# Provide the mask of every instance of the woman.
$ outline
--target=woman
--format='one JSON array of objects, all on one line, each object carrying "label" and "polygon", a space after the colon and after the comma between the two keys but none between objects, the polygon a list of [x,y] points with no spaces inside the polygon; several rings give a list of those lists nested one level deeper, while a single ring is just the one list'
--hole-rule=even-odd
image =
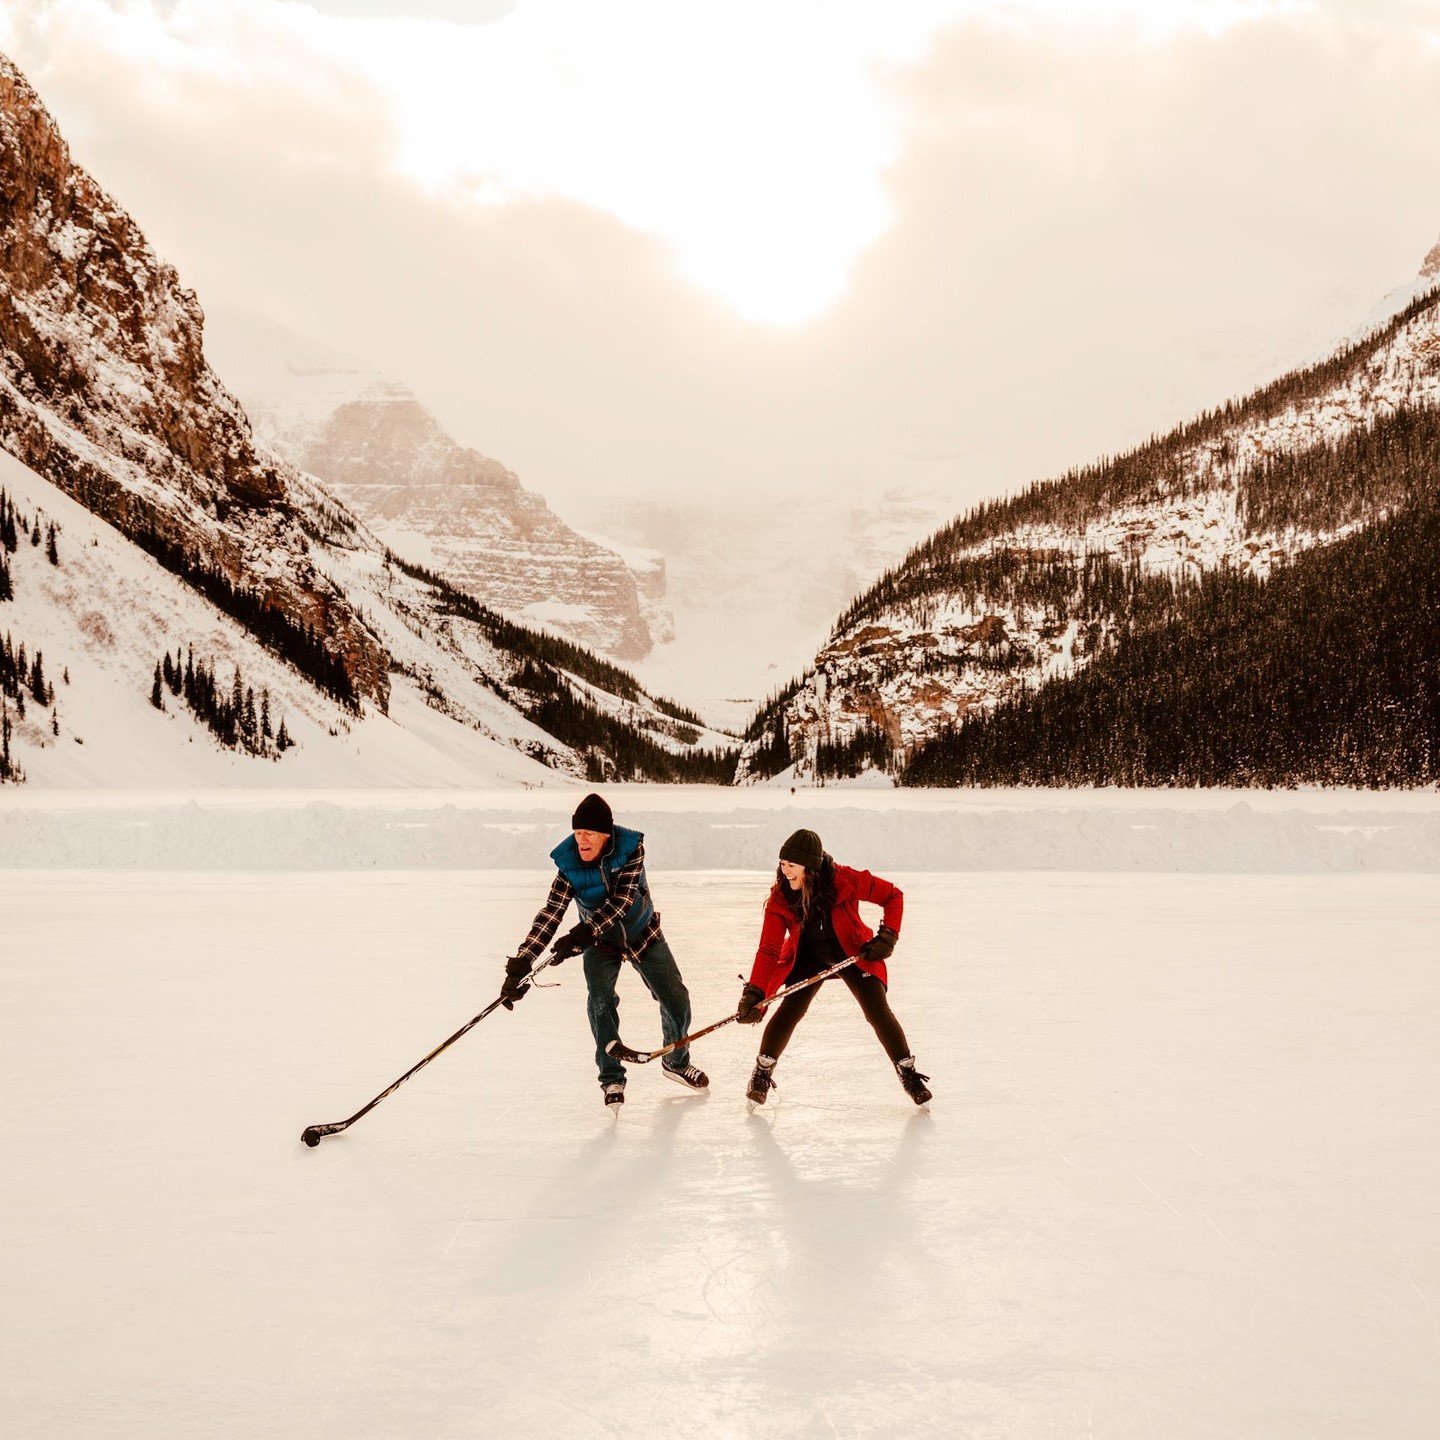
[{"label": "woman", "polygon": [[[776,879],[765,906],[761,936],[749,983],[745,985],[735,1015],[740,1024],[759,1024],[770,996],[783,986],[804,980],[851,956],[859,957],[835,976],[847,986],[894,1064],[905,1091],[920,1106],[932,1099],[926,1076],[918,1072],[903,1031],[888,1002],[885,960],[893,953],[901,922],[904,895],[896,886],[867,872],[835,864],[814,831],[802,829],[790,836],[781,848]],[[822,984],[813,985],[784,997],[767,1024],[746,1096],[755,1104],[764,1104],[775,1085],[774,1067]],[[879,935],[872,933],[859,914],[861,901],[884,907]]]}]

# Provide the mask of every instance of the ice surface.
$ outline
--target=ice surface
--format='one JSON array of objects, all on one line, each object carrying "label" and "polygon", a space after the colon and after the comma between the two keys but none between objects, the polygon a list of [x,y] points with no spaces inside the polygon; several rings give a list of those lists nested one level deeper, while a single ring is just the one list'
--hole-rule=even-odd
[{"label": "ice surface", "polygon": [[[1440,1427],[1440,1144],[1435,949],[1440,896],[1430,875],[895,873],[908,898],[891,999],[937,1095],[930,1115],[913,1110],[843,989],[821,995],[781,1063],[778,1101],[750,1116],[741,1097],[756,1034],[730,1026],[696,1047],[715,1089],[698,1098],[637,1067],[618,1118],[599,1105],[578,966],[472,1032],[345,1134],[305,1149],[303,1126],[347,1117],[488,1002],[548,880],[533,871],[25,871],[0,868],[6,928],[0,983],[4,1433],[28,1440],[494,1437],[1113,1437],[1422,1440]],[[652,858],[651,882],[702,1022],[728,1012],[756,940],[764,873],[681,871]],[[625,1039],[658,1044],[655,1008],[631,974],[622,983]]]}]

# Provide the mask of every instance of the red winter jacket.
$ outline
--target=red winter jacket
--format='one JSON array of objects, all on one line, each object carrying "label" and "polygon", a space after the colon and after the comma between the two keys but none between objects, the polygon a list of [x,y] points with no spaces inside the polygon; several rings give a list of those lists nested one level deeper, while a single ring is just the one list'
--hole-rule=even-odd
[{"label": "red winter jacket", "polygon": [[[882,923],[898,935],[903,911],[903,894],[896,886],[865,871],[834,864],[835,897],[831,916],[833,931],[846,956],[852,956],[875,935],[860,916],[859,903],[863,901],[883,907]],[[767,999],[783,986],[797,954],[801,922],[777,886],[766,901],[761,935],[749,982],[762,990]],[[884,961],[861,960],[857,967],[887,983],[887,973]]]}]

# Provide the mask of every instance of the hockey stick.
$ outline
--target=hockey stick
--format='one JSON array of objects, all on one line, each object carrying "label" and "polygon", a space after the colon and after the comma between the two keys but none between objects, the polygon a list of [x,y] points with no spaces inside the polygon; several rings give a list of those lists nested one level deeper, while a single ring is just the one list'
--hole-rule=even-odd
[{"label": "hockey stick", "polygon": [[[302,1133],[301,1138],[304,1144],[312,1148],[318,1145],[321,1138],[342,1132],[367,1114],[415,1074],[457,1041],[504,1003],[503,995],[495,1000],[362,1108],[346,1120],[307,1127]],[[554,962],[548,955],[530,971],[528,979],[533,983],[533,977]]]},{"label": "hockey stick", "polygon": [[[605,1047],[608,1054],[621,1061],[638,1064],[645,1064],[670,1053],[737,1020],[737,1016],[733,1013],[724,1018],[656,1050],[641,1052],[626,1046],[619,1039],[609,1042]],[[763,1002],[766,1007],[783,998],[827,979],[855,962],[858,956],[852,956],[807,979],[781,988]]]}]

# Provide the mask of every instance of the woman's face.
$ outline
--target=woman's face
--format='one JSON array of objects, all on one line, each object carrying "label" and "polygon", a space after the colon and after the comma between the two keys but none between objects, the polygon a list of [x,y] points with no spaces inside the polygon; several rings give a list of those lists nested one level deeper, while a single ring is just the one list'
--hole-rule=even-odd
[{"label": "woman's face", "polygon": [[779,866],[781,872],[792,889],[801,889],[806,867],[798,863],[781,860]]}]

